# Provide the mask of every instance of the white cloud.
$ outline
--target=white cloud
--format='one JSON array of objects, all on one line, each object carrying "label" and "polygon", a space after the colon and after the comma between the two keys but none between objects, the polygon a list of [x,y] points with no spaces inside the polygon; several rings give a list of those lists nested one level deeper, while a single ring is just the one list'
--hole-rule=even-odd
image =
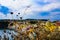
[{"label": "white cloud", "polygon": [[0,19],[5,19],[5,15],[2,13],[0,13]]},{"label": "white cloud", "polygon": [[[34,0],[34,1],[33,0],[15,0],[14,2],[13,0],[0,0],[0,3],[1,5],[5,6],[11,9],[11,11],[13,11],[14,13],[13,17],[15,20],[17,13],[19,13],[20,12],[21,13],[20,16],[24,16],[24,18],[30,18],[31,16],[34,16],[36,18],[35,16],[37,16],[38,18],[45,18],[37,15],[37,13],[34,13],[35,12],[49,11],[56,8],[59,8],[60,7],[60,3],[57,0]],[[35,1],[40,1],[41,3],[42,1],[46,3],[49,2],[49,4],[45,5],[44,6],[38,5],[38,4],[37,5]],[[7,16],[2,18],[9,18],[9,19],[12,19],[11,15],[10,14],[7,14]],[[26,6],[31,5],[32,6],[25,11],[26,8]],[[46,18],[49,18],[49,17],[46,17]],[[25,12],[24,11],[25,11]],[[3,14],[4,15],[4,14]],[[54,15],[54,14],[53,15]]]},{"label": "white cloud", "polygon": [[0,4],[4,5],[5,6],[9,7],[13,9],[18,9],[24,6],[30,5],[31,3],[31,1],[29,0],[15,0],[17,1],[9,0],[0,0]]},{"label": "white cloud", "polygon": [[60,3],[51,3],[47,5],[45,5],[42,9],[42,10],[47,11],[49,11],[56,8],[60,8]]}]

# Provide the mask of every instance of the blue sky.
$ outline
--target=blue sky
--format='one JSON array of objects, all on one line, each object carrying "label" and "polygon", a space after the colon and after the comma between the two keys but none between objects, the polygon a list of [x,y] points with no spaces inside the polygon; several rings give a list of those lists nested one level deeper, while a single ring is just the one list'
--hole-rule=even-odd
[{"label": "blue sky", "polygon": [[0,7],[0,12],[2,12],[4,14],[8,14],[10,12],[8,7],[7,7],[0,5],[1,9]]},{"label": "blue sky", "polygon": [[[59,18],[60,14],[60,0],[0,0],[0,19],[19,19],[19,17],[24,17],[22,18],[25,19],[30,18],[33,19],[45,19],[56,20],[60,20],[60,16]],[[11,12],[15,13],[12,15],[9,13]],[[18,14],[19,12],[21,14],[19,15]],[[17,17],[16,15],[17,15],[19,16]]]}]

